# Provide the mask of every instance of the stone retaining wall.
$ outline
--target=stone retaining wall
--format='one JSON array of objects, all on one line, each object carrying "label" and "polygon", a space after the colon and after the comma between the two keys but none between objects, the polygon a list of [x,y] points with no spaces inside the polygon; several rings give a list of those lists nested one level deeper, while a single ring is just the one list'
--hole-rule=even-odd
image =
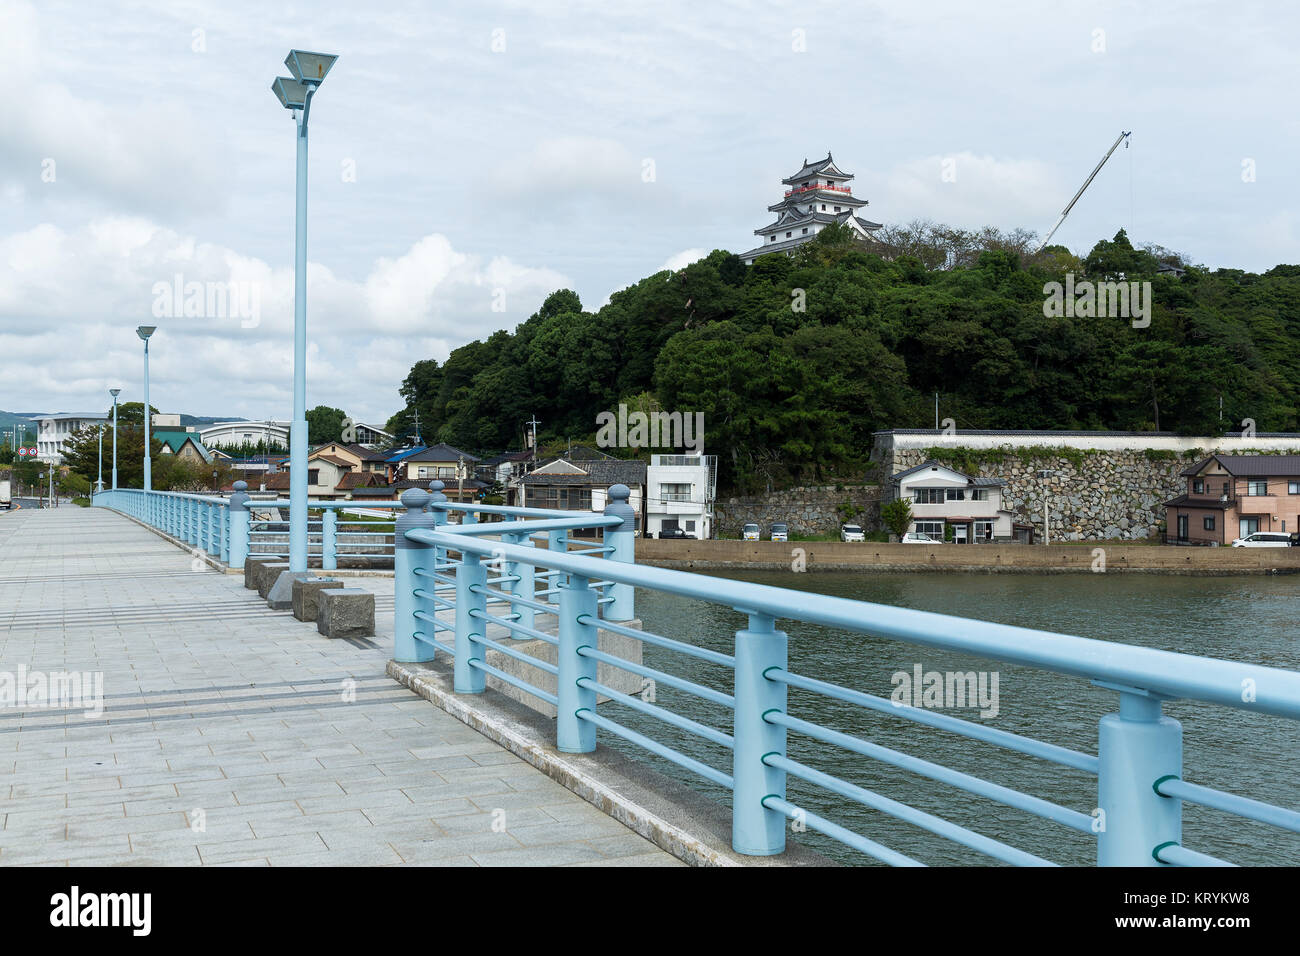
[{"label": "stone retaining wall", "polygon": [[738,537],[743,525],[748,522],[757,522],[766,536],[773,522],[786,521],[794,534],[818,534],[837,531],[845,519],[838,507],[845,502],[865,510],[851,519],[865,528],[875,528],[879,522],[880,487],[876,485],[844,485],[840,486],[804,486],[758,495],[720,499],[715,504],[715,534],[724,537]]}]

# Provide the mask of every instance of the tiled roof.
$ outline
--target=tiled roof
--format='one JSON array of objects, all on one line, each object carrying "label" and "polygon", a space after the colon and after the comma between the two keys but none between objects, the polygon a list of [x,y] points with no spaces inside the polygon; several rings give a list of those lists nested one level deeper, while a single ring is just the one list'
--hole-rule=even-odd
[{"label": "tiled roof", "polygon": [[351,462],[333,455],[319,453],[314,455],[310,456],[309,461],[316,460],[324,460],[343,468],[349,470],[355,465]]},{"label": "tiled roof", "polygon": [[1234,455],[1214,454],[1181,472],[1182,476],[1193,476],[1212,460],[1216,460],[1229,474],[1238,477],[1293,477],[1300,476],[1300,455]]},{"label": "tiled roof", "polygon": [[612,460],[583,460],[579,462],[569,462],[580,468],[585,474],[539,474],[534,472],[521,478],[522,483],[533,485],[589,485],[605,487],[611,485],[621,483],[631,486],[645,485],[647,463],[639,461]]},{"label": "tiled roof", "polygon": [[1230,507],[1232,503],[1209,498],[1201,497],[1194,498],[1186,493],[1164,503],[1164,507],[1192,507],[1209,510],[1225,510]]},{"label": "tiled roof", "polygon": [[478,462],[479,458],[444,443],[441,443],[421,450],[404,458],[403,460],[419,462],[454,462],[463,457],[469,464]]},{"label": "tiled roof", "polygon": [[811,163],[805,159],[803,167],[792,176],[781,181],[787,184],[793,184],[807,177],[820,173],[828,167],[835,168],[835,171],[827,175],[853,178],[851,174],[836,169],[831,155],[828,151],[827,158]]},{"label": "tiled roof", "polygon": [[339,489],[352,489],[360,487],[371,487],[382,483],[378,474],[367,472],[349,472],[340,478],[336,486]]}]

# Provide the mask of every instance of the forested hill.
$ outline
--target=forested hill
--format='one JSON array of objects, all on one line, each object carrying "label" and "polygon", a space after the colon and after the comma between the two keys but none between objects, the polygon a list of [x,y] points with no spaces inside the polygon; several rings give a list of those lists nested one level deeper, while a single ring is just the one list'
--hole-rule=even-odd
[{"label": "forested hill", "polygon": [[[723,487],[739,488],[855,474],[866,460],[875,429],[934,426],[934,392],[942,414],[964,428],[1167,430],[1213,435],[1253,418],[1259,431],[1296,430],[1300,388],[1300,266],[1280,265],[1263,274],[1189,266],[1182,278],[1156,272],[1161,263],[1152,252],[1134,249],[1123,232],[1097,245],[1082,261],[1056,246],[1032,258],[1012,248],[974,249],[954,268],[931,268],[914,253],[882,258],[830,228],[791,257],[768,255],[746,268],[736,256],[720,250],[678,272],[659,272],[616,294],[596,313],[585,312],[573,291],[554,292],[529,321],[453,351],[446,363],[418,361],[400,390],[407,406],[387,426],[399,434],[410,430],[412,408],[418,408],[423,435],[478,453],[519,447],[524,422],[536,414],[541,438],[592,439],[598,413],[618,406],[704,413],[707,452],[718,454]],[[1150,280],[1154,303],[1148,327],[1135,327],[1127,318],[1046,317],[1044,284],[1065,281],[1066,272],[1081,280]]]}]

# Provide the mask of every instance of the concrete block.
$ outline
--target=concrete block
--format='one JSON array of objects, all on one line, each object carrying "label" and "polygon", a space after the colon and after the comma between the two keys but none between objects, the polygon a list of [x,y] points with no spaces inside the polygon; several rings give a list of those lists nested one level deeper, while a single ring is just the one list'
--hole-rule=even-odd
[{"label": "concrete block", "polygon": [[295,579],[307,579],[313,576],[311,572],[291,572],[286,570],[280,572],[276,577],[267,594],[268,607],[273,610],[290,610],[292,606],[292,587]]},{"label": "concrete block", "polygon": [[258,576],[259,566],[266,563],[279,560],[278,558],[257,556],[250,555],[246,557],[244,568],[245,587],[249,589],[256,590],[258,585]]},{"label": "concrete block", "polygon": [[268,597],[270,591],[278,578],[280,573],[289,570],[289,561],[275,561],[260,564],[255,572],[256,578],[256,588],[260,597],[264,599]]},{"label": "concrete block", "polygon": [[318,632],[330,638],[342,638],[372,636],[375,631],[375,602],[373,593],[360,589],[341,588],[320,591],[317,624]]},{"label": "concrete block", "polygon": [[319,595],[322,590],[341,589],[345,587],[344,583],[338,579],[322,577],[307,577],[293,580],[291,600],[293,616],[300,621],[316,622],[319,610]]}]

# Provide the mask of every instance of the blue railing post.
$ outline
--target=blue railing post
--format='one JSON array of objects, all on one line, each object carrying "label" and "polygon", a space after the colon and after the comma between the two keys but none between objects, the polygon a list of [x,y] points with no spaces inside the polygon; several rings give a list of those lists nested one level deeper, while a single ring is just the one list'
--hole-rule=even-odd
[{"label": "blue railing post", "polygon": [[[578,652],[581,647],[597,648],[598,630],[592,622],[597,618],[597,592],[589,587],[589,578],[573,575],[569,584],[561,585],[559,593],[559,641],[557,663],[557,748],[564,753],[584,753],[594,751],[596,746],[596,725],[578,716],[580,711],[587,710],[594,714],[597,706],[596,691],[577,685],[580,678],[597,679],[597,663],[595,659],[581,656]],[[578,619],[587,617],[586,623]]]},{"label": "blue railing post", "polygon": [[[337,512],[333,509],[326,508],[323,512],[321,520],[322,524],[321,538],[322,562],[322,571],[328,571],[337,570]],[[395,550],[397,540],[395,534]]]},{"label": "blue railing post", "polygon": [[249,497],[246,493],[247,484],[243,479],[234,483],[229,503],[229,567],[243,569],[248,552],[249,544],[249,515],[247,504]]},{"label": "blue railing post", "polygon": [[[448,522],[448,515],[445,509],[433,507],[434,503],[445,503],[448,499],[443,491],[444,483],[439,480],[434,480],[429,483],[430,500],[426,508],[432,516],[436,527],[445,526]],[[440,568],[447,564],[446,549],[441,546],[435,548],[434,566]]]},{"label": "blue railing post", "polygon": [[228,567],[229,563],[229,513],[227,504],[218,505],[217,513],[218,517],[218,540],[219,560]]},{"label": "blue railing post", "polygon": [[1155,786],[1163,777],[1182,777],[1182,734],[1180,722],[1161,714],[1161,698],[1136,689],[1120,693],[1120,711],[1103,717],[1099,725],[1098,785],[1100,817],[1096,817],[1098,830],[1098,865],[1103,866],[1161,866],[1154,853],[1165,844],[1181,844],[1181,800],[1160,795]]},{"label": "blue railing post", "polygon": [[[417,569],[432,574],[436,548],[422,542],[406,538],[405,532],[418,529],[429,530],[434,528],[433,517],[423,510],[429,499],[428,491],[412,488],[403,493],[400,499],[405,510],[397,515],[394,529],[394,659],[399,662],[421,662],[434,660],[435,648],[429,641],[436,639],[436,630],[431,623],[419,619],[414,615],[421,610],[436,616],[436,603],[419,599],[415,593],[418,588],[433,594],[435,580],[416,575]],[[422,633],[426,641],[417,640],[416,633]]]},{"label": "blue railing post", "polygon": [[220,551],[218,517],[215,505],[211,502],[205,502],[207,534],[205,542],[205,548],[210,555],[219,555]]},{"label": "blue railing post", "polygon": [[486,646],[476,639],[485,636],[487,622],[481,617],[475,617],[470,613],[475,610],[482,614],[486,614],[486,596],[482,589],[486,581],[486,570],[477,554],[461,551],[462,560],[456,571],[454,692],[459,693],[481,693],[485,687],[486,673],[480,669],[470,666],[473,659],[486,664]]},{"label": "blue railing post", "polygon": [[[552,530],[547,533],[548,543],[548,550],[562,554],[567,553],[567,533],[563,530]],[[552,576],[546,579],[550,582],[544,590],[557,588],[569,582],[568,575],[558,571],[553,571]],[[558,595],[554,597],[548,596],[548,603],[554,603],[558,601]]]},{"label": "blue railing post", "polygon": [[768,679],[765,672],[774,668],[784,670],[787,665],[787,634],[774,628],[774,620],[770,615],[750,613],[748,628],[735,634],[735,690],[733,772],[732,845],[734,850],[745,855],[764,856],[780,854],[785,850],[785,815],[765,807],[762,801],[769,796],[786,797],[785,770],[768,766],[763,759],[770,755],[786,756],[786,729],[766,721],[763,716],[770,711],[786,712],[787,684]]},{"label": "blue railing post", "polygon": [[[605,546],[613,549],[605,554],[607,559],[631,564],[635,562],[635,511],[629,504],[630,488],[624,484],[615,484],[608,489],[608,500],[603,513],[607,516],[615,516],[622,519],[622,524],[605,528],[603,537]],[[631,585],[616,583],[608,586],[607,593],[614,600],[605,607],[604,618],[613,621],[626,621],[635,618],[634,589]]]}]

